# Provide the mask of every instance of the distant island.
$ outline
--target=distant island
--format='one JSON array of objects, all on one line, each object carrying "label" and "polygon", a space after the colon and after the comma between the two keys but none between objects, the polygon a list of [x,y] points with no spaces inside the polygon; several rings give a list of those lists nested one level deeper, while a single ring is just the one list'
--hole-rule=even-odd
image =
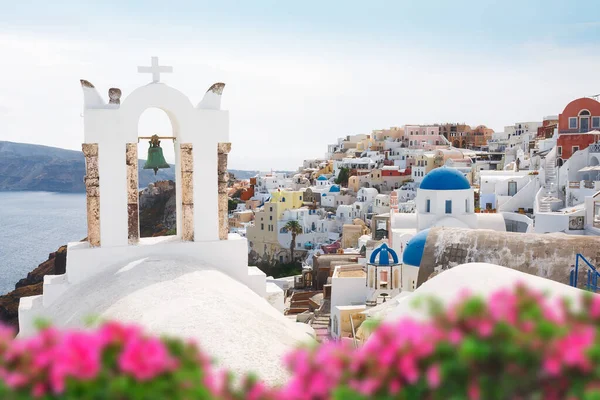
[{"label": "distant island", "polygon": [[[85,160],[82,152],[47,146],[0,141],[0,191],[42,191],[68,193],[85,193],[85,187],[83,179],[85,172]],[[145,187],[153,181],[174,180],[174,169],[160,169],[155,177],[153,170],[146,170],[142,169],[145,160],[140,160],[139,167],[139,187]],[[237,179],[248,179],[256,175],[260,171],[228,170]]]}]

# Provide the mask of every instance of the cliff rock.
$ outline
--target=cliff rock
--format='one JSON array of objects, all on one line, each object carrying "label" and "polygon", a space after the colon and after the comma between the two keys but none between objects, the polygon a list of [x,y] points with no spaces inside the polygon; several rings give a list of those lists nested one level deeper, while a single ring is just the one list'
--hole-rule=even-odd
[{"label": "cliff rock", "polygon": [[49,258],[28,274],[26,278],[22,279],[15,285],[15,289],[7,294],[0,297],[0,321],[8,325],[18,329],[18,309],[20,298],[23,297],[33,296],[42,294],[44,276],[47,275],[65,274],[67,247],[62,245],[56,252],[50,253]]}]

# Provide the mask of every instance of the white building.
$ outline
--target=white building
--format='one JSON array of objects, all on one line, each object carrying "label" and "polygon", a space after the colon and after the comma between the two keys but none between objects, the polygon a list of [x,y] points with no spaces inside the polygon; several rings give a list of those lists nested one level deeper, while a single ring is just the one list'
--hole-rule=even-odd
[{"label": "white building", "polygon": [[457,170],[445,167],[435,169],[427,174],[419,187],[415,201],[416,205],[416,213],[398,213],[391,210],[390,220],[392,233],[391,238],[392,248],[399,254],[403,254],[404,249],[409,240],[419,232],[435,226],[461,227],[475,229],[490,229],[500,231],[506,231],[505,221],[502,214],[482,214],[474,212],[474,192],[464,175]]},{"label": "white building", "polygon": [[377,166],[377,162],[367,157],[362,157],[360,158],[344,158],[341,160],[335,160],[333,164],[334,171],[334,175],[337,179],[341,168],[347,168],[351,170],[368,171],[372,170]]},{"label": "white building", "polygon": [[375,198],[374,204],[372,209],[374,214],[381,214],[388,213],[390,209],[390,195],[386,194],[378,194]]},{"label": "white building", "polygon": [[256,187],[256,191],[262,193],[270,193],[279,189],[284,190],[292,187],[293,183],[292,179],[287,177],[286,173],[274,173],[266,172],[258,175],[256,177],[257,182]]}]

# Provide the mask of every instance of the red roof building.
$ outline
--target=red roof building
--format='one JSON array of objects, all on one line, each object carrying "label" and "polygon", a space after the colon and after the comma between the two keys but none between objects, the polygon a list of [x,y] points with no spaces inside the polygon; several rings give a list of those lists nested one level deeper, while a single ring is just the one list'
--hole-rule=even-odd
[{"label": "red roof building", "polygon": [[600,103],[594,99],[590,98],[581,98],[570,102],[559,116],[558,120],[559,134],[566,133],[586,133],[593,130],[600,130]]},{"label": "red roof building", "polygon": [[594,99],[590,98],[580,98],[569,103],[558,117],[558,126],[559,136],[557,140],[557,164],[560,166],[573,155],[576,151],[585,149],[591,144],[598,142],[600,139],[600,103]]}]

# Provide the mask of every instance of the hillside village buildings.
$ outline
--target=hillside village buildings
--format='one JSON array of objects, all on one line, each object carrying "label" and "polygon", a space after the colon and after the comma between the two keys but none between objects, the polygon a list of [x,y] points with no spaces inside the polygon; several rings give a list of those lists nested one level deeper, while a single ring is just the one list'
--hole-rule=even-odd
[{"label": "hillside village buildings", "polygon": [[[298,220],[304,231],[296,237],[295,257],[304,264],[303,276],[320,276],[307,281],[312,289],[323,290],[323,297],[328,299],[329,334],[335,338],[357,336],[356,328],[389,298],[400,297],[416,289],[433,274],[469,261],[488,262],[496,253],[487,253],[485,240],[475,246],[487,259],[473,253],[458,240],[448,248],[431,253],[435,242],[446,230],[467,237],[485,234],[506,241],[493,249],[517,247],[519,242],[536,240],[547,255],[560,245],[558,237],[544,235],[558,232],[572,236],[584,254],[598,265],[597,253],[585,249],[599,248],[596,237],[600,234],[600,104],[596,99],[582,98],[570,102],[560,114],[543,117],[541,121],[517,122],[504,128],[504,132],[495,132],[482,124],[473,128],[465,124],[408,125],[345,137],[330,145],[323,160],[306,160],[292,179],[268,174],[256,177],[254,182],[277,180],[269,194],[258,198],[265,203],[255,214],[254,224],[247,229],[251,262],[289,262],[291,234],[282,229],[289,220]],[[546,263],[564,272],[549,278],[568,284],[569,271],[576,259],[571,248]],[[498,260],[497,264],[519,269],[526,262],[519,254],[519,266],[509,258]],[[286,197],[285,213],[270,212],[282,205],[282,197]],[[547,277],[546,266],[534,271],[524,271]],[[526,255],[534,265],[546,256]],[[422,259],[427,259],[428,273],[423,268]],[[336,253],[336,262],[325,261]],[[338,180],[346,174],[347,182]]]}]

